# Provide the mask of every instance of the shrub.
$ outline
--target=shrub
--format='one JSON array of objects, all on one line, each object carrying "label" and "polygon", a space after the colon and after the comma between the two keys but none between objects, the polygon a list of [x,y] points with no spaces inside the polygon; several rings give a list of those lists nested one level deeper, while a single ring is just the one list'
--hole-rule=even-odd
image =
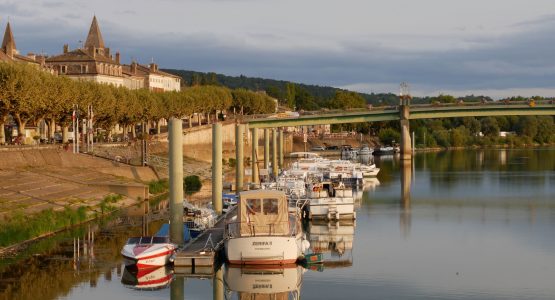
[{"label": "shrub", "polygon": [[197,192],[201,189],[202,185],[202,183],[200,179],[197,175],[191,175],[184,178],[184,182],[183,185],[185,193],[189,195],[193,194]]}]

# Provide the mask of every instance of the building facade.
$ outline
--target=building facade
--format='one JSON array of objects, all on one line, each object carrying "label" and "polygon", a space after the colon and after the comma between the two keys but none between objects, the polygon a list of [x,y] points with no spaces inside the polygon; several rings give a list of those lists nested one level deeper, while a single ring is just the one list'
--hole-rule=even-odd
[{"label": "building facade", "polygon": [[63,53],[59,55],[48,57],[46,60],[46,64],[57,71],[59,75],[64,75],[72,79],[90,81],[118,86],[124,86],[124,78],[120,61],[120,55],[117,51],[114,57],[110,51],[110,48],[106,47],[99,27],[96,15],[93,19],[84,47],[70,51],[69,47],[66,43],[63,48]]}]

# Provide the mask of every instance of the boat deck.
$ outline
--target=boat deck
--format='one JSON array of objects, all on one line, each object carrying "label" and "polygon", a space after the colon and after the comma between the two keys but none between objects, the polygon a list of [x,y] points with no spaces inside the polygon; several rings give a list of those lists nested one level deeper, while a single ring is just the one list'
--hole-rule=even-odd
[{"label": "boat deck", "polygon": [[233,209],[219,217],[213,228],[207,229],[198,236],[176,252],[175,257],[174,265],[176,273],[200,277],[213,274],[214,270],[214,266],[218,256],[218,254],[223,247],[224,243],[224,229],[226,221],[236,215],[238,209],[234,208]]}]

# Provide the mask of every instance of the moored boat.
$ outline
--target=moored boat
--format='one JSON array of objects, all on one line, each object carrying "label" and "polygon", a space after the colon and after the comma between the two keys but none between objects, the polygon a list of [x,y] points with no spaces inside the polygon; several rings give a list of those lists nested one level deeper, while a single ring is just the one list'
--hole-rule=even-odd
[{"label": "moored boat", "polygon": [[[161,228],[155,236],[148,236],[132,237],[128,239],[121,252],[126,266],[134,266],[138,268],[148,268],[164,266],[172,261],[172,258],[177,246],[169,241],[169,224],[163,224]],[[186,225],[184,225],[184,241],[190,240],[190,234]]]},{"label": "moored boat", "polygon": [[284,192],[271,190],[255,190],[240,193],[237,216],[226,222],[224,238],[225,250],[227,259],[231,264],[248,265],[281,265],[294,263],[304,255],[304,251],[308,248],[308,242],[304,239],[299,216],[289,213],[287,197]]},{"label": "moored boat", "polygon": [[159,267],[168,264],[177,246],[169,242],[169,237],[153,236],[143,236],[141,237],[133,237],[128,239],[121,252],[126,266],[135,266],[138,268],[144,268]]}]

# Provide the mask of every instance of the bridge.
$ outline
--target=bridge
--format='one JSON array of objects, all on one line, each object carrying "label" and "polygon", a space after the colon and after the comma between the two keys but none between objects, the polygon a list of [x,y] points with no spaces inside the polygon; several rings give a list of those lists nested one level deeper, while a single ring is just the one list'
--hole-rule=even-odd
[{"label": "bridge", "polygon": [[354,123],[401,120],[401,112],[404,106],[409,108],[408,120],[420,119],[466,117],[506,116],[515,115],[555,115],[555,105],[546,102],[532,106],[521,102],[517,104],[470,104],[462,105],[458,104],[446,105],[424,105],[400,106],[381,108],[370,110],[362,110],[334,112],[313,112],[294,118],[270,118],[247,120],[246,122],[250,128],[271,128],[313,125]]},{"label": "bridge", "polygon": [[[487,104],[479,103],[470,103],[419,105],[411,106],[407,103],[397,106],[380,108],[373,110],[362,110],[335,112],[310,112],[302,116],[289,118],[275,118],[269,117],[262,119],[255,119],[244,121],[254,132],[258,129],[265,129],[265,134],[268,127],[273,129],[283,127],[330,124],[356,123],[386,121],[401,121],[401,159],[411,159],[412,151],[409,124],[409,120],[440,118],[468,117],[505,116],[538,115],[555,115],[555,104],[551,100],[537,103],[515,102],[510,103],[500,102]],[[265,149],[265,163],[267,152]]]}]

